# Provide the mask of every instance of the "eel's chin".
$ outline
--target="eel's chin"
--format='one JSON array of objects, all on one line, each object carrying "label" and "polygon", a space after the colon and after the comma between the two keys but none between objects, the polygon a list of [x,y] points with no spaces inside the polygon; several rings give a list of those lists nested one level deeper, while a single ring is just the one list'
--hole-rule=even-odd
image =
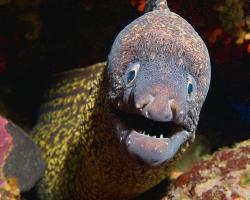
[{"label": "eel's chin", "polygon": [[132,114],[116,113],[113,117],[115,120],[116,133],[118,134],[120,141],[133,159],[135,159],[140,163],[149,167],[157,167],[167,162],[172,160],[180,151],[183,152],[189,144],[193,141],[194,137],[194,133],[187,130],[180,124],[172,122],[159,122],[148,119],[141,116],[136,115]]}]

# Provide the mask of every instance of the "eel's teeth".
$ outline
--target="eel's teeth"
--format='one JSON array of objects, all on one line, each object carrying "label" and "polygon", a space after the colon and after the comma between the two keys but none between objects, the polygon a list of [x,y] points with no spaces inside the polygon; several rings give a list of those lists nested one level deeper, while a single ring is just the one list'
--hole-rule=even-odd
[{"label": "eel's teeth", "polygon": [[162,135],[161,133],[160,138],[163,138],[163,134]]},{"label": "eel's teeth", "polygon": [[153,138],[156,138],[156,136],[153,136]]}]

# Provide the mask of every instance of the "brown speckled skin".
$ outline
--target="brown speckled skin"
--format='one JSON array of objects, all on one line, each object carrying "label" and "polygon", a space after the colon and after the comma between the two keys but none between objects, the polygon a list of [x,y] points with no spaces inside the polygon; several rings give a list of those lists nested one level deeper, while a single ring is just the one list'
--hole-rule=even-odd
[{"label": "brown speckled skin", "polygon": [[185,173],[178,178],[174,183],[171,190],[167,193],[169,194],[161,200],[183,199],[188,200],[204,200],[202,199],[211,200],[226,200],[230,199],[235,200],[248,200],[250,197],[250,140],[248,140],[243,142],[236,145],[236,147],[229,149],[223,149],[215,153],[211,156],[193,166],[191,170]]},{"label": "brown speckled skin", "polygon": [[[189,108],[189,115],[186,119],[186,124],[190,124],[191,132],[195,130],[200,110],[208,90],[210,78],[210,67],[209,58],[206,47],[200,38],[190,25],[176,14],[163,10],[148,13],[139,18],[126,27],[117,38],[110,53],[108,66],[104,72],[104,64],[95,65],[85,69],[65,73],[58,77],[56,83],[48,93],[47,100],[42,107],[38,122],[34,130],[35,140],[41,148],[48,163],[48,167],[44,178],[38,189],[41,199],[50,199],[115,200],[131,198],[151,188],[168,176],[172,163],[177,156],[157,168],[151,168],[138,164],[130,157],[119,142],[112,123],[110,112],[110,105],[112,108],[112,101],[123,92],[123,84],[121,79],[126,65],[134,59],[146,58],[150,60],[149,53],[153,53],[157,58],[168,59],[187,67],[189,72],[197,79],[198,93],[196,98]],[[184,145],[179,152],[185,151]]]}]

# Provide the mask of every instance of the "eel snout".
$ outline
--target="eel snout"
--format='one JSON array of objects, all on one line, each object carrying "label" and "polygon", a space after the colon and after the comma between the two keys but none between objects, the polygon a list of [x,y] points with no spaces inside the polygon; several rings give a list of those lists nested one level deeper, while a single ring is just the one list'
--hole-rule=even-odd
[{"label": "eel snout", "polygon": [[140,91],[139,95],[137,94],[134,99],[134,107],[140,115],[142,115],[147,118],[151,119],[155,121],[168,122],[173,121],[177,118],[180,118],[184,113],[184,111],[180,108],[175,99],[168,96],[168,92],[163,90],[159,91],[153,89],[152,89],[154,92],[149,93],[148,90],[144,90]]},{"label": "eel snout", "polygon": [[153,96],[149,94],[149,95],[146,96],[146,98],[138,98],[135,103],[135,107],[141,114],[147,118],[149,118],[156,121],[172,121],[174,117],[174,113],[175,111],[173,103],[174,100],[173,99],[163,98],[166,97],[159,94],[157,96]]}]

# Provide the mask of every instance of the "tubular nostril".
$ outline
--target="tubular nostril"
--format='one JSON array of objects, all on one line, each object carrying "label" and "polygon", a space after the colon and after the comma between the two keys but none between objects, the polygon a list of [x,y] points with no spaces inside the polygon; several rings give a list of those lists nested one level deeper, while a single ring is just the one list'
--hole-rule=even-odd
[{"label": "tubular nostril", "polygon": [[169,100],[168,104],[169,102],[169,109],[171,113],[172,117],[172,119],[175,119],[177,115],[178,111],[178,110],[174,102],[174,99],[170,99],[172,100]]},{"label": "tubular nostril", "polygon": [[138,112],[139,111],[141,113],[143,113],[145,108],[147,105],[148,104],[141,104],[143,105],[137,104],[135,106]]},{"label": "tubular nostril", "polygon": [[148,105],[153,101],[154,101],[154,97],[151,95],[147,95],[146,97],[142,96],[139,97],[141,98],[135,99],[135,100],[134,104],[136,109],[140,111],[140,112],[144,112],[143,111],[147,106]]},{"label": "tubular nostril", "polygon": [[176,112],[175,120],[179,122],[183,121],[184,117],[184,111],[182,110],[178,113]]},{"label": "tubular nostril", "polygon": [[141,109],[140,103],[139,105],[136,101],[135,106],[135,108],[139,110]]},{"label": "tubular nostril", "polygon": [[150,115],[148,111],[145,111],[145,116],[146,118],[150,118]]}]

